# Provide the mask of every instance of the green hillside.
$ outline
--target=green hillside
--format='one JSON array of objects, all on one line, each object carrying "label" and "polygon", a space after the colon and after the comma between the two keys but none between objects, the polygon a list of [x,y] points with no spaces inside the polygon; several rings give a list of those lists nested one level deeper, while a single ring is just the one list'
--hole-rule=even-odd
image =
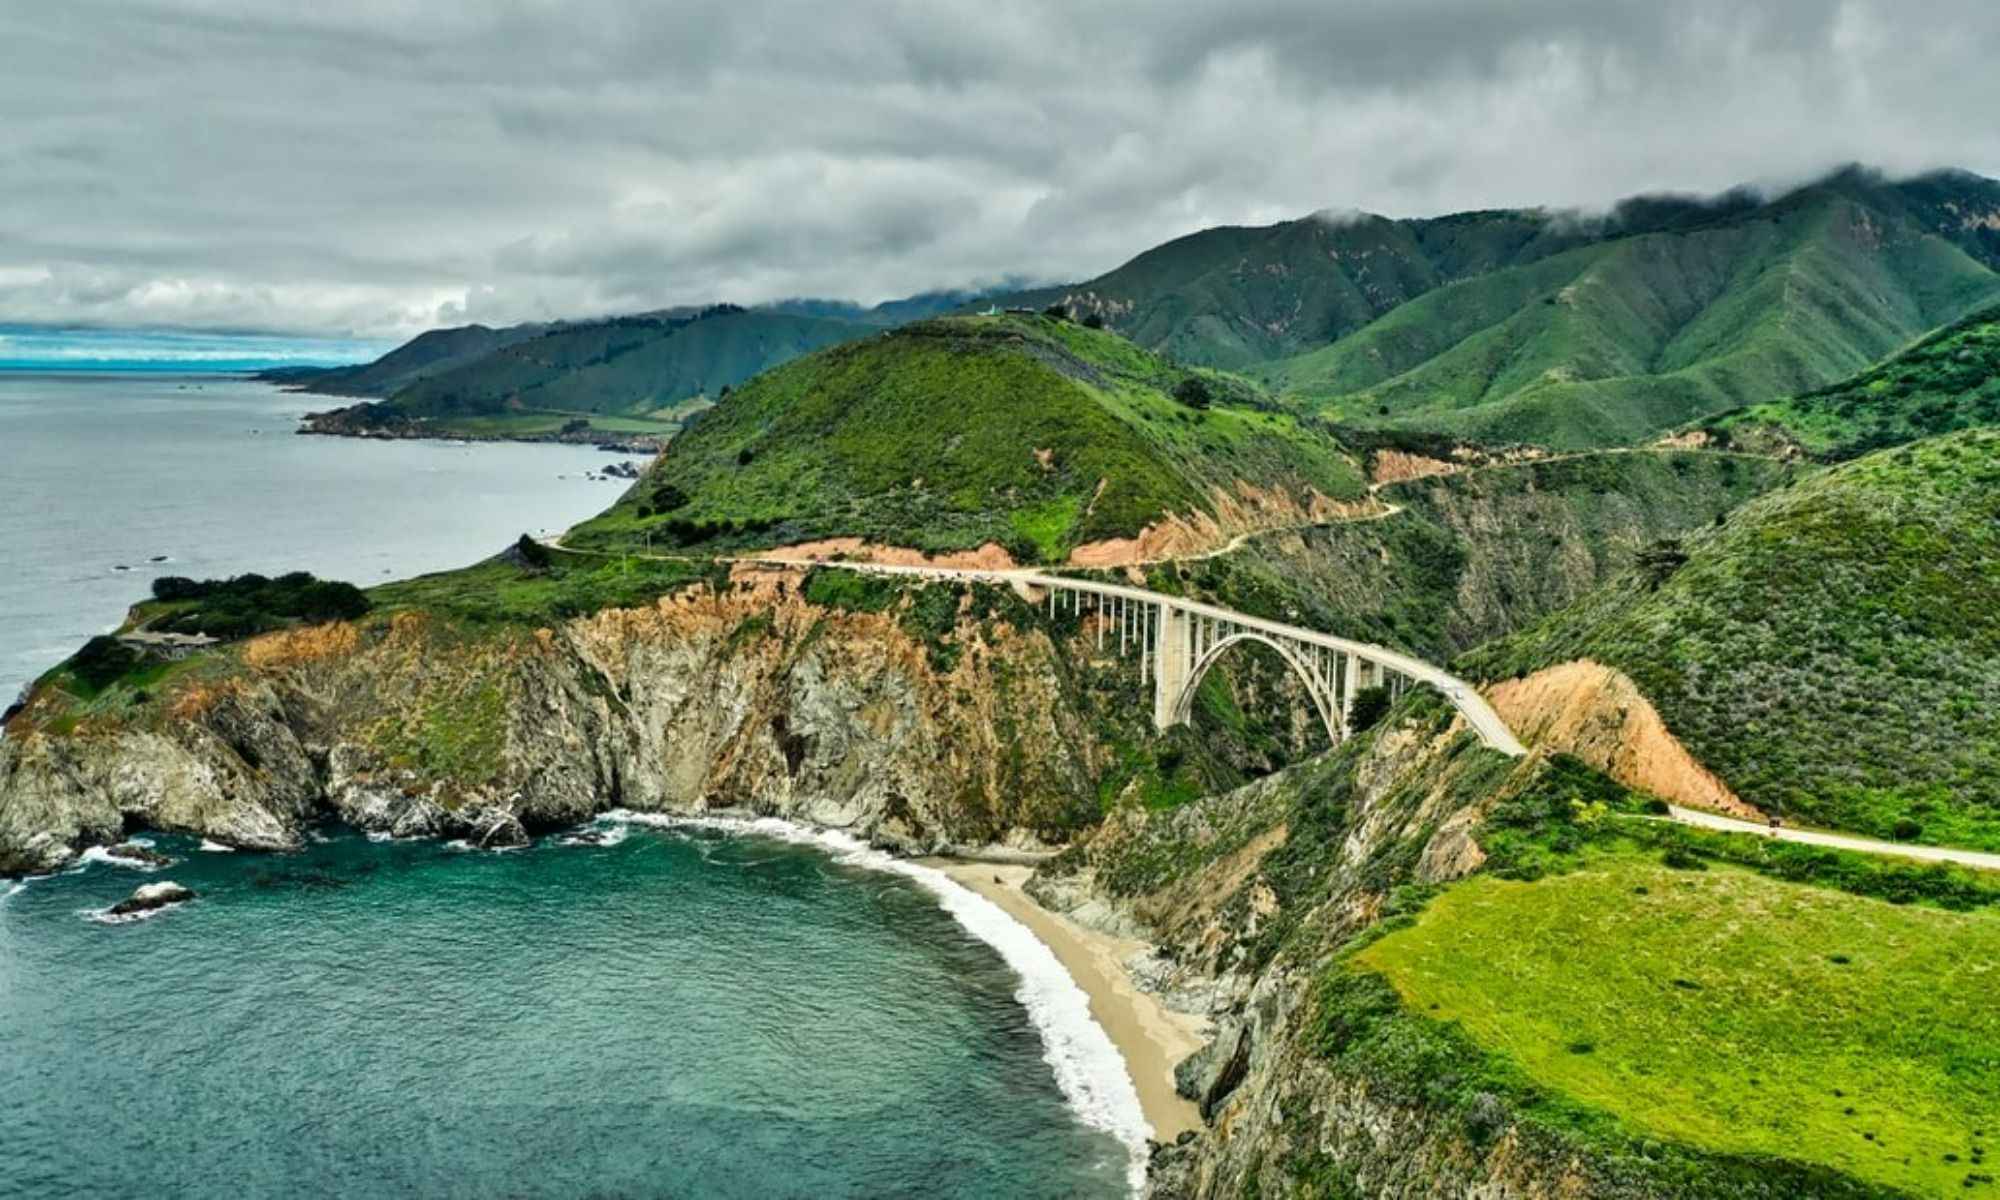
[{"label": "green hillside", "polygon": [[1136,342],[1185,361],[1235,369],[1317,347],[1357,329],[1411,299],[1451,281],[1538,258],[1593,239],[1592,230],[1533,212],[1498,211],[1461,214],[1432,220],[1401,221],[1370,215],[1314,216],[1266,227],[1220,227],[1171,241],[1088,283],[1023,293],[1009,302],[1037,307],[1060,302],[1075,316],[1096,314]]},{"label": "green hillside", "polygon": [[2000,573],[2000,432],[1974,429],[1858,458],[1750,502],[1717,529],[1654,549],[1637,568],[1538,626],[1462,659],[1466,672],[1483,681],[1519,676],[1553,664],[1588,658],[1624,670],[1657,707],[1670,730],[1747,802],[1806,821],[1878,835],[2000,849],[2000,607],[1993,602]]},{"label": "green hillside", "polygon": [[1404,305],[1348,338],[1259,371],[1271,385],[1349,423],[1438,432],[1484,442],[1530,442],[1567,448],[1630,444],[1716,412],[1816,388],[1854,373],[1938,325],[2000,297],[2000,277],[1950,238],[1926,229],[1878,190],[1838,178],[1755,209],[1730,211],[1704,224],[1617,238],[1440,288]]},{"label": "green hillside", "polygon": [[630,317],[557,328],[416,381],[393,395],[395,408],[411,417],[446,418],[520,410],[638,416],[670,412],[691,399],[713,396],[763,370],[816,348],[870,332],[867,327],[839,319],[721,307],[690,316]]},{"label": "green hillside", "polygon": [[[1078,544],[1133,534],[1164,516],[1215,512],[1211,491],[1245,482],[1302,497],[1308,487],[1335,498],[1357,498],[1363,489],[1357,465],[1324,430],[1262,406],[1255,388],[1226,376],[1190,374],[1112,334],[1045,317],[1000,316],[924,321],[812,355],[756,378],[690,424],[650,473],[610,512],[573,532],[571,545],[627,544],[649,538],[655,547],[784,543],[846,534],[934,551],[1000,543],[1025,560],[1060,561]],[[1191,380],[1212,399],[1194,397]]]},{"label": "green hillside", "polygon": [[1837,385],[1782,400],[1749,406],[1711,421],[1705,428],[1724,444],[1773,450],[1797,447],[1818,458],[1836,460],[1962,428],[2000,424],[2000,308],[1990,308],[1937,332],[1904,352]]}]

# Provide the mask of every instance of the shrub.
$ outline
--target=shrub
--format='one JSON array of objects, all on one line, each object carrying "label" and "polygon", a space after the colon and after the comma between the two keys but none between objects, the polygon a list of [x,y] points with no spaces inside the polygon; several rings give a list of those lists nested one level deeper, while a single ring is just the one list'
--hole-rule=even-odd
[{"label": "shrub", "polygon": [[1173,395],[1176,400],[1191,409],[1204,410],[1209,407],[1213,399],[1212,392],[1206,380],[1197,375],[1187,375],[1174,388]]},{"label": "shrub", "polygon": [[1105,320],[1101,314],[1093,312],[1086,315],[1081,322],[1084,327],[1093,330],[1102,330],[1105,326]]},{"label": "shrub", "polygon": [[313,623],[357,618],[369,611],[371,604],[366,595],[350,583],[320,580],[305,572],[293,572],[275,579],[250,573],[226,580],[179,581],[167,590],[186,608],[169,613],[152,623],[159,631],[209,635],[220,638],[242,637],[275,629],[294,621]]},{"label": "shrub", "polygon": [[1387,713],[1391,705],[1390,693],[1386,687],[1376,686],[1360,689],[1354,696],[1349,716],[1352,732],[1358,734],[1374,727]]},{"label": "shrub", "polygon": [[69,666],[70,672],[94,691],[102,689],[118,679],[140,660],[140,653],[113,637],[100,635],[88,640],[71,660]]},{"label": "shrub", "polygon": [[1917,839],[1922,833],[1922,825],[1913,818],[1905,816],[1897,819],[1893,824],[1892,835],[1897,841],[1911,841]]},{"label": "shrub", "polygon": [[545,570],[549,565],[551,556],[547,548],[524,532],[515,543],[514,551],[524,565],[535,570]]}]

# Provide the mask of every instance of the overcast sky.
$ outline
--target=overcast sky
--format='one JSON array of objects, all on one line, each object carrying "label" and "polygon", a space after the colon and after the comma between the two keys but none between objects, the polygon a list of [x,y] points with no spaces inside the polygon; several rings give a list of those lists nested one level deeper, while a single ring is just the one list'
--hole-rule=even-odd
[{"label": "overcast sky", "polygon": [[445,323],[575,316],[693,302],[821,295],[868,300],[1001,278],[1084,279],[1172,236],[1217,223],[1264,223],[1325,208],[1408,215],[1510,205],[1599,207],[1633,192],[1787,183],[1851,159],[1902,172],[1953,164],[2000,176],[2000,7],[1987,0],[1261,0],[1146,4],[1112,0],[630,0],[264,0],[0,0],[0,322],[265,330],[386,338]]}]

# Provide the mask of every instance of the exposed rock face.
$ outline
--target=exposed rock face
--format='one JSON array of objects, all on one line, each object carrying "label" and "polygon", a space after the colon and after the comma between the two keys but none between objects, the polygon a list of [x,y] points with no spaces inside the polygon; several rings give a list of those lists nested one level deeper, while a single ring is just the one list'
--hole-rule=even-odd
[{"label": "exposed rock face", "polygon": [[1627,675],[1587,659],[1546,668],[1522,679],[1500,682],[1487,689],[1488,698],[1507,725],[1526,741],[1566,751],[1624,783],[1681,804],[1757,820],[1763,814],[1740,798],[1717,776],[1692,756],[1667,728],[1659,713]]},{"label": "exposed rock face", "polygon": [[1064,663],[1046,634],[993,621],[961,625],[953,667],[941,671],[892,615],[817,608],[788,591],[764,588],[683,594],[647,608],[605,611],[541,631],[468,630],[407,613],[390,626],[273,635],[242,647],[239,672],[162,697],[150,718],[54,733],[19,720],[0,744],[0,873],[54,870],[85,845],[118,842],[128,821],[260,850],[297,847],[308,823],[330,812],[357,827],[405,836],[463,836],[483,845],[517,844],[530,830],[574,823],[611,807],[686,813],[717,809],[783,816],[846,831],[915,854],[955,844],[1043,845],[1096,816],[1094,727],[1067,688]]},{"label": "exposed rock face", "polygon": [[173,881],[164,881],[141,886],[127,899],[119,902],[109,909],[107,915],[113,917],[127,917],[139,915],[193,899],[195,895],[193,891]]}]

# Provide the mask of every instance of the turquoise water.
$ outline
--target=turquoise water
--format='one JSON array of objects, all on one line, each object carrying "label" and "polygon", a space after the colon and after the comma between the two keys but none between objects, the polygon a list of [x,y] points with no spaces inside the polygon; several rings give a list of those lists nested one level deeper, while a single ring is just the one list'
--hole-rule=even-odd
[{"label": "turquoise water", "polygon": [[[1111,1197],[1125,1194],[1129,1159],[1121,1141],[1085,1125],[1044,1059],[1046,1040],[1016,995],[1022,979],[913,878],[850,867],[811,847],[707,831],[608,826],[610,845],[565,845],[553,837],[522,853],[478,854],[433,843],[375,843],[337,831],[299,856],[205,854],[183,839],[156,840],[179,861],[154,875],[102,863],[31,883],[0,902],[0,1191],[10,1196],[260,1196]],[[143,921],[107,926],[90,917],[143,882],[167,877],[196,889],[198,899]]]},{"label": "turquoise water", "polygon": [[361,584],[466,565],[498,551],[524,531],[563,528],[608,506],[623,485],[584,480],[583,472],[629,458],[584,447],[373,441],[293,435],[298,413],[343,402],[287,393],[237,377],[0,374],[0,710],[30,681],[119,619],[161,573],[214,577],[252,571],[273,575],[300,569]]}]

